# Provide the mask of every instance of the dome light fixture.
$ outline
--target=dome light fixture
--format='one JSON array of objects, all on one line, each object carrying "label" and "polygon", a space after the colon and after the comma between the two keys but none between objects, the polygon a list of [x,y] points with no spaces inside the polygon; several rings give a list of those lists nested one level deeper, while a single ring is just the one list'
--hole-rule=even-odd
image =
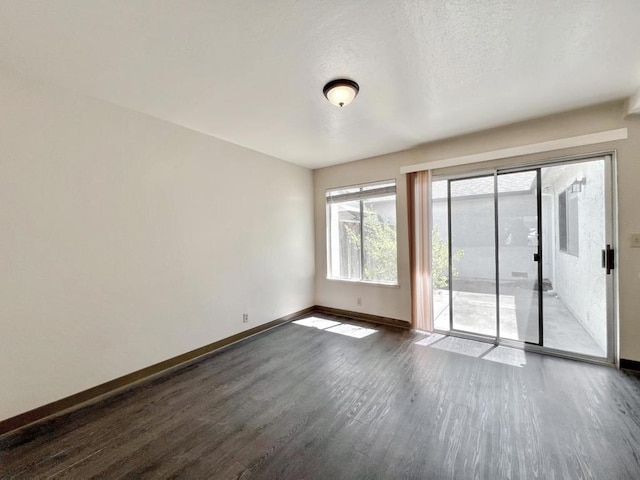
[{"label": "dome light fixture", "polygon": [[323,89],[323,93],[330,103],[336,106],[342,107],[350,104],[357,95],[359,91],[359,87],[357,83],[351,80],[345,79],[336,79],[326,84]]}]

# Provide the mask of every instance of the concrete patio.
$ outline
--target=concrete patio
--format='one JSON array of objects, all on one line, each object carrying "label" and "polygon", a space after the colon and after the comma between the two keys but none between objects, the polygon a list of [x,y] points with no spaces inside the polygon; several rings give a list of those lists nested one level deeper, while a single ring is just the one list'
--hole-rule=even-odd
[{"label": "concrete patio", "polygon": [[[603,358],[607,355],[571,312],[554,293],[544,292],[543,297],[543,312],[544,346],[573,353],[590,355]],[[500,296],[501,338],[538,343],[537,292],[525,289],[502,286]],[[488,288],[489,292],[477,292],[463,287],[465,289],[454,291],[454,329],[472,333],[477,333],[492,336],[496,335],[496,317],[495,294],[490,291],[494,288]],[[435,290],[434,295],[434,326],[436,330],[449,331],[449,290]]]}]

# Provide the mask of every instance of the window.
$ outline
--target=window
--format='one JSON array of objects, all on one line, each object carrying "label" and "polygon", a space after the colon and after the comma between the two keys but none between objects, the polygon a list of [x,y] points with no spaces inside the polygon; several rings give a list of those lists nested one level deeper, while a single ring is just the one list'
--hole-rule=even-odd
[{"label": "window", "polygon": [[396,181],[386,181],[378,183],[335,189],[326,191],[327,215],[328,278],[388,284],[397,284]]},{"label": "window", "polygon": [[578,205],[578,194],[567,190],[559,194],[558,200],[559,238],[559,250],[575,256],[579,256],[579,228]]}]

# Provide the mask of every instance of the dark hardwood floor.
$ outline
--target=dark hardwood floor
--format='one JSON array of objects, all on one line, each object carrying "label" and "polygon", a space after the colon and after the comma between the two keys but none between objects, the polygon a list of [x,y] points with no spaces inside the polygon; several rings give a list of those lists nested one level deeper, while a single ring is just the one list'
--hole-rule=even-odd
[{"label": "dark hardwood floor", "polygon": [[[206,359],[85,408],[0,439],[0,478],[55,478],[332,479],[579,479],[640,479],[640,379],[634,375],[606,367],[526,353],[526,365],[517,367],[436,348],[439,342],[426,346],[414,344],[425,337],[405,330],[361,324],[378,332],[360,340],[290,323],[217,353]],[[461,348],[467,354],[473,351],[468,344],[452,342],[447,348]]]}]

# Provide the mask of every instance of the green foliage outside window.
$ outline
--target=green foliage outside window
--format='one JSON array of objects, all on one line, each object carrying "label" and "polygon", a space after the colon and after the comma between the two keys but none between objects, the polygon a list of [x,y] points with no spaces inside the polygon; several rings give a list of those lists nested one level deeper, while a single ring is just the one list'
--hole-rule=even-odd
[{"label": "green foliage outside window", "polygon": [[[439,230],[439,225],[435,225],[432,232],[432,281],[434,290],[447,289],[449,285],[448,282],[449,273],[448,268],[449,264],[448,257],[448,244],[446,240],[441,237]],[[454,277],[458,275],[455,265],[462,257],[465,251],[458,249],[452,252],[453,267],[452,265],[452,273]]]},{"label": "green foliage outside window", "polygon": [[[364,206],[363,240],[366,254],[363,279],[369,281],[397,282],[397,235],[395,226],[384,220],[382,216],[374,209],[368,206]],[[439,231],[439,225],[435,225],[432,234],[432,281],[434,290],[447,289],[449,273],[448,268],[448,246],[447,241],[443,239]],[[352,229],[347,229],[348,239],[353,248],[359,252],[361,247],[359,234]],[[458,249],[452,253],[453,266],[452,271],[453,276],[459,276],[455,264],[460,261],[464,254],[464,250]]]},{"label": "green foliage outside window", "polygon": [[373,280],[387,282],[397,282],[397,235],[395,226],[386,221],[371,207],[365,206],[364,211],[364,220],[363,229],[365,254],[364,279],[368,281]]},{"label": "green foliage outside window", "polygon": [[[393,283],[397,282],[397,238],[396,227],[386,220],[372,207],[365,205],[363,209],[364,220],[363,225],[363,238],[365,257],[363,277],[364,281],[376,281]],[[352,229],[347,230],[350,244],[359,252],[361,247],[359,236]]]}]

